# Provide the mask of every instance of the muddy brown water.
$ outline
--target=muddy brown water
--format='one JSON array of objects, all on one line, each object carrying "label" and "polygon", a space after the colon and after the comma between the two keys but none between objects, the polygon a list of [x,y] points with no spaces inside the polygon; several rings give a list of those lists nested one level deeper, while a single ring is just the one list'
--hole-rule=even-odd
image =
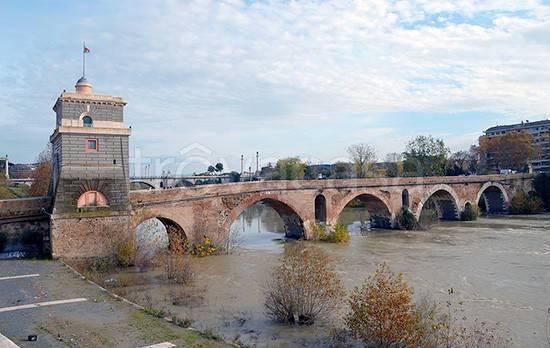
[{"label": "muddy brown water", "polygon": [[[447,298],[447,289],[454,288],[454,302],[463,301],[460,314],[472,321],[476,318],[496,326],[519,347],[547,347],[546,318],[550,302],[550,214],[525,217],[500,216],[480,219],[475,222],[443,222],[433,226],[428,230],[410,232],[394,231],[361,232],[359,220],[365,219],[365,212],[346,208],[341,218],[350,226],[353,236],[350,242],[344,245],[318,243],[332,258],[347,289],[358,286],[373,272],[379,263],[386,262],[394,271],[402,272],[414,290],[417,298],[427,295],[442,305]],[[142,303],[151,301],[154,306],[164,308],[182,318],[193,318],[195,328],[211,329],[230,341],[237,338],[244,343],[262,346],[321,346],[326,344],[323,338],[330,335],[330,328],[341,324],[340,313],[335,313],[335,320],[306,327],[292,327],[274,323],[266,317],[263,307],[264,296],[262,290],[273,266],[278,264],[288,242],[281,241],[282,221],[271,208],[258,204],[246,211],[233,225],[233,232],[238,231],[241,246],[232,254],[193,259],[192,265],[195,276],[191,284],[183,286],[167,284],[159,270],[142,273],[152,284],[133,287],[127,296]],[[182,303],[173,305],[174,298]]]}]

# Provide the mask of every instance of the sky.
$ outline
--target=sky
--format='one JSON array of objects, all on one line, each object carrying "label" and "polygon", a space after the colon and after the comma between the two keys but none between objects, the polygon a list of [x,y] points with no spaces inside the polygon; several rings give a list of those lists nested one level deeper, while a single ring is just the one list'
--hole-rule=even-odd
[{"label": "sky", "polygon": [[295,155],[313,163],[345,160],[348,145],[365,142],[374,146],[381,161],[387,153],[403,151],[407,142],[420,133],[442,138],[452,151],[463,150],[476,143],[483,130],[493,125],[550,118],[550,1],[403,0],[337,1],[245,1],[241,0],[153,1],[123,0],[112,1],[6,0],[0,2],[0,153],[7,153],[14,162],[32,162],[46,145],[56,123],[52,108],[62,89],[71,90],[82,73],[82,41],[92,50],[87,57],[87,77],[93,84],[95,93],[121,96],[126,100],[125,123],[133,129],[130,146],[136,172],[149,162],[155,173],[168,169],[185,173],[202,170],[207,164],[222,161],[227,169],[240,171],[240,154],[245,155],[245,167],[255,167],[255,151],[260,153],[260,165]]}]

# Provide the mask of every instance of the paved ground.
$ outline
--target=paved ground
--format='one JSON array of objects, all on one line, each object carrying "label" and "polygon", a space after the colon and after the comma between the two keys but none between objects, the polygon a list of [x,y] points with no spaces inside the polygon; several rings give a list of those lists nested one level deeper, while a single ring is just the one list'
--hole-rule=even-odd
[{"label": "paved ground", "polygon": [[[5,336],[20,347],[141,347],[169,341],[179,347],[213,347],[224,346],[221,342],[210,340],[199,334],[168,323],[163,320],[146,314],[125,303],[115,299],[81,278],[59,262],[46,260],[2,260],[0,264],[0,348],[8,347],[1,335]],[[15,307],[52,301],[63,302],[41,307],[28,306],[24,307]],[[38,342],[26,341],[30,334],[38,334]],[[37,274],[40,276],[16,278],[9,277]]]}]

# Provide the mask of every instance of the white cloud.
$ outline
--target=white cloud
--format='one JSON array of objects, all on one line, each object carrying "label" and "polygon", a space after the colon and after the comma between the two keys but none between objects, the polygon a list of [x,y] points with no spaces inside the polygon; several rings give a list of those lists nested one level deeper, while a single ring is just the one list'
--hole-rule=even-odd
[{"label": "white cloud", "polygon": [[[281,153],[291,152],[294,145],[291,130],[331,126],[334,136],[339,130],[335,123],[357,122],[357,115],[381,122],[377,129],[390,129],[379,116],[390,113],[417,112],[457,113],[464,112],[500,113],[507,117],[536,117],[549,112],[550,99],[550,8],[537,1],[408,1],[260,1],[249,4],[242,1],[149,1],[104,2],[86,13],[85,20],[77,16],[71,25],[79,24],[80,28],[61,39],[79,41],[85,35],[92,49],[89,70],[98,91],[123,95],[128,101],[127,116],[135,131],[134,141],[152,154],[161,151],[176,153],[181,147],[194,142],[205,143],[215,151],[239,152],[251,143],[278,146]],[[42,73],[51,86],[49,76],[68,66],[78,72],[78,61],[64,65],[52,58],[51,66],[10,74],[0,86],[0,92],[6,91],[10,82],[16,80],[20,88],[7,94],[19,98],[37,88],[29,80]],[[28,120],[32,115],[9,111],[10,119]],[[374,141],[381,147],[390,134],[374,133]],[[68,86],[78,76],[65,72],[63,85]],[[53,39],[52,47],[63,46],[60,40],[46,31]],[[332,154],[345,153],[343,148],[323,150]],[[280,137],[279,144],[264,139],[273,135]],[[69,25],[59,24],[59,32]],[[365,133],[368,129],[357,129],[358,134]],[[461,133],[450,136],[463,139]]]}]

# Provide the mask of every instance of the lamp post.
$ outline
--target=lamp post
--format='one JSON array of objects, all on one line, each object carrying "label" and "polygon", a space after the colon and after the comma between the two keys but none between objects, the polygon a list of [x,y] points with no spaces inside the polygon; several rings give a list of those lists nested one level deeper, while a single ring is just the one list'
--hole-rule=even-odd
[{"label": "lamp post", "polygon": [[241,172],[240,170],[241,175],[243,174],[244,166],[244,155],[241,155]]}]

